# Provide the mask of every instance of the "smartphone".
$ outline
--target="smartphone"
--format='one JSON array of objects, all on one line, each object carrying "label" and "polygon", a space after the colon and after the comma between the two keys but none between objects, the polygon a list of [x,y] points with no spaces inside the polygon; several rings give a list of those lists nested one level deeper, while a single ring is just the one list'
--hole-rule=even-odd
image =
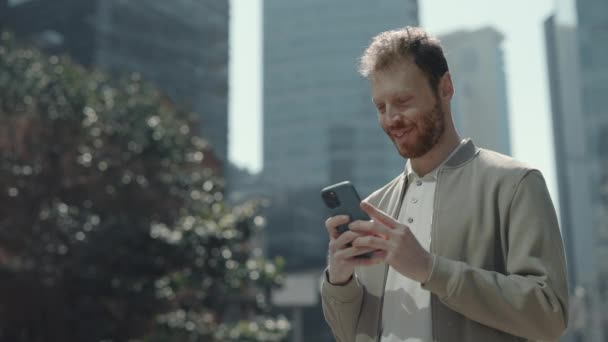
[{"label": "smartphone", "polygon": [[[341,234],[349,230],[348,225],[351,222],[358,220],[370,220],[370,218],[360,207],[361,200],[353,184],[349,181],[345,181],[323,188],[321,191],[321,195],[324,202],[331,212],[331,216],[343,215],[347,215],[350,219],[348,223],[339,226],[337,228],[338,233]],[[372,256],[372,252],[369,252],[356,256],[368,258]]]}]

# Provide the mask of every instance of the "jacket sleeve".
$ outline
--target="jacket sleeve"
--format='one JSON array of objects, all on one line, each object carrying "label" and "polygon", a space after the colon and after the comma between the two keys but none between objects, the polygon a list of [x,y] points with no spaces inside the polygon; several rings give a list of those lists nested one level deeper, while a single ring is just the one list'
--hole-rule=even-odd
[{"label": "jacket sleeve", "polygon": [[541,173],[534,170],[526,173],[517,186],[508,213],[507,231],[508,247],[505,274],[473,267],[463,262],[451,260],[435,255],[433,268],[429,280],[422,286],[436,295],[445,305],[471,319],[483,324],[514,335],[537,340],[557,340],[566,329],[568,318],[568,290],[564,251],[555,211]]},{"label": "jacket sleeve", "polygon": [[359,283],[355,274],[347,284],[340,286],[336,286],[329,283],[327,277],[327,272],[326,270],[321,287],[322,308],[325,318],[331,329],[337,342],[351,342],[355,341],[357,321],[360,313],[363,296],[363,288]]}]

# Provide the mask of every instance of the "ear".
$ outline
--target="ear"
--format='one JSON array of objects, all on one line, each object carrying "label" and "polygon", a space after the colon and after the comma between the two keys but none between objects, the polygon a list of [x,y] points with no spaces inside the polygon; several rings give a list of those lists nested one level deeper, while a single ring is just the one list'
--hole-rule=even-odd
[{"label": "ear", "polygon": [[441,78],[439,84],[439,95],[442,100],[447,100],[447,101],[451,100],[454,94],[454,88],[450,73],[448,70]]}]

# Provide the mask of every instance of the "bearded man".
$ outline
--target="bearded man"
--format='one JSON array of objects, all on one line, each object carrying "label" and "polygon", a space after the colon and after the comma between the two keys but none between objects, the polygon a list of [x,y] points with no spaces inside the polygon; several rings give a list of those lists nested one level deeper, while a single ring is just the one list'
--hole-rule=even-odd
[{"label": "bearded man", "polygon": [[[568,296],[566,268],[563,245],[554,208],[541,173],[512,158],[476,146],[471,139],[461,139],[453,123],[450,106],[454,88],[446,59],[438,40],[419,28],[408,28],[384,32],[375,37],[361,58],[360,73],[369,80],[379,123],[402,157],[407,159],[404,171],[361,203],[361,207],[373,220],[350,222],[348,232],[339,235],[335,228],[350,221],[346,216],[331,217],[325,222],[330,238],[328,265],[321,291],[324,315],[337,340],[342,342],[451,341],[496,341],[557,340],[566,329],[568,318]],[[363,258],[356,255],[373,252],[371,257]]]}]

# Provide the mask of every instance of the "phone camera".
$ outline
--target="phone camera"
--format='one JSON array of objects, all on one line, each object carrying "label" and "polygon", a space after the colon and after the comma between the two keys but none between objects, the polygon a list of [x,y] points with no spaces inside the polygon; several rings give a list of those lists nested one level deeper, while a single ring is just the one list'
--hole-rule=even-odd
[{"label": "phone camera", "polygon": [[333,191],[329,191],[324,193],[323,194],[323,198],[326,204],[330,209],[334,209],[340,205],[337,194]]}]

